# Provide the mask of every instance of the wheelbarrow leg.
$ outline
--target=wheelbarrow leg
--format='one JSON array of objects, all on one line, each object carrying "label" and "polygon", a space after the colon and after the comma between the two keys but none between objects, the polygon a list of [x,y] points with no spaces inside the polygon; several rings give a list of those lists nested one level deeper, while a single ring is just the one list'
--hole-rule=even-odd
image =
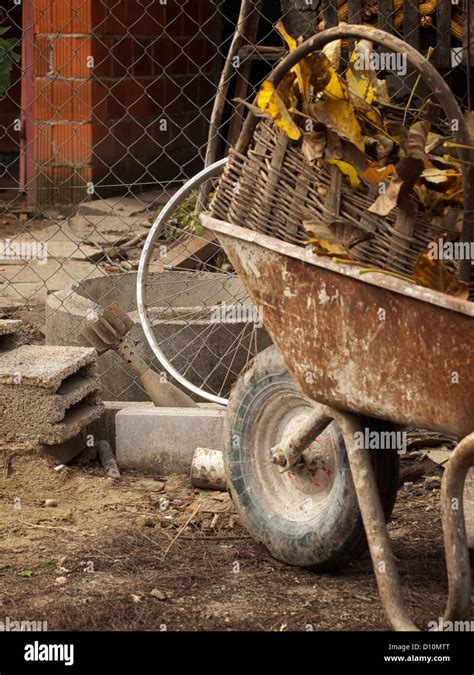
[{"label": "wheelbarrow leg", "polygon": [[[387,616],[395,630],[405,631],[419,630],[410,618],[405,604],[402,598],[400,583],[370,460],[367,450],[356,448],[353,437],[344,435],[352,474],[382,603]],[[470,604],[470,567],[463,508],[463,489],[466,476],[470,466],[474,465],[474,434],[470,434],[456,447],[446,467],[441,491],[442,518],[449,585],[448,601],[444,617],[445,621],[462,620],[467,616]]]},{"label": "wheelbarrow leg", "polygon": [[[356,433],[361,431],[360,417],[325,406],[320,405],[298,432],[283,446],[275,448],[273,460],[280,464],[280,455],[290,464],[295,462],[307,443],[311,442],[332,419],[337,423],[344,437],[351,471],[381,599],[384,610],[394,629],[400,631],[419,630],[410,617],[402,596],[401,586],[378,492],[369,452],[356,446]],[[444,621],[464,620],[468,614],[470,603],[470,566],[463,507],[463,489],[468,470],[474,463],[474,432],[459,443],[453,452],[446,467],[443,479],[441,493],[442,519],[449,585],[449,592]]]}]

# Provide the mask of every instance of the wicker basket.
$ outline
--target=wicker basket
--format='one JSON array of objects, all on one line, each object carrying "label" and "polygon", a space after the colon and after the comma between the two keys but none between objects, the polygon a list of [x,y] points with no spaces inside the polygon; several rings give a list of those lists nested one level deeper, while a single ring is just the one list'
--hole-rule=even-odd
[{"label": "wicker basket", "polygon": [[[457,155],[462,164],[464,199],[463,217],[459,218],[459,206],[452,207],[442,221],[432,222],[429,213],[418,208],[409,195],[402,195],[396,208],[383,217],[367,211],[377,197],[376,188],[363,185],[352,188],[337,167],[318,160],[317,165],[307,162],[303,154],[301,141],[292,141],[269,120],[256,118],[252,111],[248,115],[236,146],[229,154],[229,159],[210,208],[211,215],[219,219],[268,234],[282,240],[302,245],[310,239],[303,223],[307,215],[330,226],[338,241],[350,245],[350,257],[365,265],[411,276],[418,255],[426,250],[429,243],[443,237],[455,241],[474,242],[474,153],[467,123],[449,87],[433,66],[413,47],[388,33],[364,26],[347,25],[328,29],[309,38],[279,63],[267,78],[276,88],[288,72],[302,59],[335,40],[364,39],[389,51],[406,54],[410,66],[418,72],[423,86],[431,93],[439,109],[439,117],[433,116],[431,129],[445,133],[453,120],[458,120],[458,129],[451,134],[458,148]],[[470,297],[474,298],[474,266],[468,259],[459,261],[460,278],[470,283]],[[360,171],[361,167],[350,154],[350,149],[343,148],[342,157]],[[405,122],[408,128],[419,115],[419,108],[408,112],[414,116]],[[389,106],[382,114],[394,115],[394,106]]]},{"label": "wicker basket", "polygon": [[409,275],[419,255],[427,249],[428,243],[446,234],[456,240],[460,232],[446,226],[433,225],[423,214],[414,212],[410,215],[396,207],[386,218],[367,211],[377,195],[365,188],[354,189],[335,166],[325,167],[323,163],[316,167],[306,161],[301,150],[301,141],[293,142],[269,120],[263,119],[256,126],[251,142],[245,155],[232,148],[211,208],[211,215],[219,219],[273,236],[284,241],[304,245],[310,237],[303,226],[304,214],[312,214],[330,226],[341,243],[347,244],[357,238],[357,230],[365,241],[351,248],[351,257],[365,265]]}]

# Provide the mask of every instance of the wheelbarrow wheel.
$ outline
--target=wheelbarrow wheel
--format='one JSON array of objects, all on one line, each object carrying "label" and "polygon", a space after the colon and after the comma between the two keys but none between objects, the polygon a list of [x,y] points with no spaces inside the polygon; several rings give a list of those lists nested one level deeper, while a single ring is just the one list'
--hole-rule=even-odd
[{"label": "wheelbarrow wheel", "polygon": [[[305,396],[291,378],[278,351],[272,347],[259,354],[241,375],[231,395],[228,408],[226,438],[226,468],[232,497],[243,523],[254,537],[265,545],[275,558],[288,564],[306,567],[321,571],[341,566],[350,561],[366,547],[366,541],[341,431],[334,422],[315,440],[304,454],[305,459],[286,472],[271,462],[271,449],[296,429],[315,404]],[[399,474],[399,458],[396,450],[379,450],[372,453],[372,462],[385,515],[389,518],[396,498]],[[387,424],[365,417],[361,422],[370,430],[387,431]]]}]

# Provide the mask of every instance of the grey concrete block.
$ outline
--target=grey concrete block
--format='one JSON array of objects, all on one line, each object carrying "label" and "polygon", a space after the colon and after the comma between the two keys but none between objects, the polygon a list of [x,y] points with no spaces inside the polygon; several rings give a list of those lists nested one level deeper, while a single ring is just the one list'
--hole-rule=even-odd
[{"label": "grey concrete block", "polygon": [[85,366],[95,363],[97,358],[96,351],[90,348],[72,347],[57,347],[34,345],[24,345],[0,356],[0,384],[18,384],[20,380],[22,385],[29,385],[51,389],[57,389],[66,378],[75,373]]},{"label": "grey concrete block", "polygon": [[0,354],[0,444],[12,445],[18,448],[34,448],[41,444],[52,445],[63,443],[74,437],[102,413],[103,405],[99,394],[100,384],[95,366],[96,350],[81,348],[31,346],[26,345]]},{"label": "grey concrete block", "polygon": [[185,473],[189,474],[194,453],[197,447],[223,449],[223,426],[226,413],[224,409],[200,408],[140,408],[122,410],[115,417],[117,462],[121,468],[131,468],[163,475],[178,473]]},{"label": "grey concrete block", "polygon": [[115,452],[116,435],[115,420],[117,415],[121,410],[134,409],[140,409],[147,408],[154,409],[155,407],[152,402],[147,403],[142,401],[138,402],[132,401],[105,401],[102,415],[87,427],[87,434],[93,436],[95,442],[103,440],[108,442]]},{"label": "grey concrete block", "polygon": [[[152,402],[134,401],[104,401],[104,409],[102,415],[87,427],[87,434],[92,435],[95,441],[106,440],[111,446],[115,453],[116,450],[116,432],[115,419],[118,412],[122,410],[139,409],[147,408],[153,410],[156,408]],[[197,404],[201,409],[221,410],[225,410],[225,407],[212,403],[206,402]]]}]

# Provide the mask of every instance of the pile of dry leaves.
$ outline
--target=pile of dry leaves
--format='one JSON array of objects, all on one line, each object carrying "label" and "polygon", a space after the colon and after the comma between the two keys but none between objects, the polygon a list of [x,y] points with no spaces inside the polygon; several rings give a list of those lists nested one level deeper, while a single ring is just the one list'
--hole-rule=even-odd
[{"label": "pile of dry leaves", "polygon": [[[392,103],[385,80],[380,79],[372,65],[374,61],[372,43],[362,40],[354,45],[345,72],[341,74],[341,41],[332,42],[320,52],[311,54],[296,65],[283,79],[277,89],[267,80],[263,82],[257,97],[257,106],[250,106],[256,115],[268,117],[294,141],[299,143],[306,161],[315,167],[333,165],[337,167],[354,192],[375,193],[375,197],[368,211],[379,216],[386,216],[398,206],[402,197],[408,198],[431,223],[442,225],[449,211],[456,213],[454,225],[460,230],[462,221],[463,189],[461,163],[449,152],[457,146],[451,141],[452,131],[445,121],[441,123],[440,110],[429,99],[414,113],[408,104],[401,108]],[[456,278],[456,263],[448,264],[432,257],[427,249],[417,261],[410,281],[461,297],[468,297],[468,286]],[[351,260],[350,251],[339,243],[327,226],[319,222],[317,226],[310,219],[306,224],[302,215],[303,222],[310,236],[309,242],[319,254],[335,256],[343,260]],[[291,37],[280,22],[276,26],[292,52],[300,42]],[[350,158],[358,157],[364,161],[351,161],[347,152],[341,152],[342,143],[351,149]]]}]

